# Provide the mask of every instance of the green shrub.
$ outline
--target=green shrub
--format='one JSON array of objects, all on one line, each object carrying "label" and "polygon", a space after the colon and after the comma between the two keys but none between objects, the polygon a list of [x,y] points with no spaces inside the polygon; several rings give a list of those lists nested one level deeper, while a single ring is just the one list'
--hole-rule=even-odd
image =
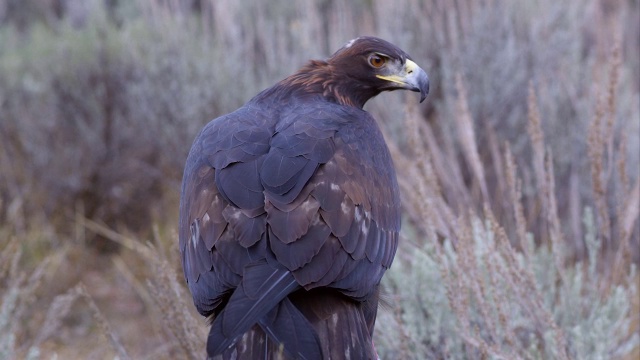
[{"label": "green shrub", "polygon": [[[557,269],[553,252],[545,247],[536,248],[530,243],[530,257],[515,251],[505,239],[500,240],[495,225],[473,217],[465,230],[470,237],[459,244],[456,252],[448,239],[440,246],[430,242],[420,245],[410,241],[403,241],[399,258],[382,282],[390,293],[391,308],[381,310],[377,322],[376,344],[381,359],[478,359],[482,358],[507,359],[599,359],[622,358],[640,344],[638,334],[629,332],[632,320],[631,302],[638,294],[635,265],[631,265],[623,281],[625,285],[613,285],[587,261]],[[585,222],[588,238],[595,239],[595,228],[592,210],[587,208],[585,212]],[[602,243],[596,240],[589,248],[589,254],[595,257]]]}]

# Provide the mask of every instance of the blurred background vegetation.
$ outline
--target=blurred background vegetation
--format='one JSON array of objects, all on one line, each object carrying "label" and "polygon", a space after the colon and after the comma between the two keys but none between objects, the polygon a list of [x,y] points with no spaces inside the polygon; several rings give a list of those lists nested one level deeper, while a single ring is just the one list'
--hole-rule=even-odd
[{"label": "blurred background vegetation", "polygon": [[430,75],[432,91],[425,103],[418,105],[414,94],[384,93],[366,105],[385,131],[395,159],[405,207],[401,249],[384,283],[388,305],[380,311],[375,341],[382,359],[468,358],[589,359],[638,357],[639,320],[636,266],[640,260],[640,6],[637,0],[522,1],[430,0],[373,1],[369,0],[264,1],[248,0],[0,0],[0,358],[202,358],[207,330],[204,321],[196,316],[180,270],[176,231],[181,171],[193,137],[207,121],[237,108],[255,94],[296,70],[309,59],[326,57],[349,40],[360,35],[378,35],[405,49]]}]

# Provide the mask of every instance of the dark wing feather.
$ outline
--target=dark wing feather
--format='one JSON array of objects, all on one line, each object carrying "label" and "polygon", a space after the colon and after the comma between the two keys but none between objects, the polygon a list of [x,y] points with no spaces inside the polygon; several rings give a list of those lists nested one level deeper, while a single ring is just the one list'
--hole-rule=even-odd
[{"label": "dark wing feather", "polygon": [[[220,307],[240,282],[244,266],[256,258],[263,258],[266,250],[266,240],[264,225],[266,217],[263,207],[264,201],[262,191],[256,191],[260,185],[256,169],[269,149],[268,144],[273,131],[273,125],[269,131],[267,117],[247,117],[252,107],[246,107],[208,123],[195,140],[186,162],[181,196],[179,237],[184,273],[196,307],[202,315],[207,316],[220,312]],[[245,154],[240,162],[233,162],[238,150]],[[234,201],[241,203],[242,208],[233,205]]]},{"label": "dark wing feather", "polygon": [[297,278],[303,278],[316,287],[326,286],[335,281],[346,262],[349,255],[344,250],[337,239],[331,234],[323,244],[314,258],[314,261],[310,262],[305,266],[295,271],[294,274]]},{"label": "dark wing feather", "polygon": [[323,354],[318,336],[311,324],[296,306],[295,307],[287,297],[260,321],[260,326],[270,338],[283,345],[282,353],[288,357],[303,360],[319,360],[323,359]]}]

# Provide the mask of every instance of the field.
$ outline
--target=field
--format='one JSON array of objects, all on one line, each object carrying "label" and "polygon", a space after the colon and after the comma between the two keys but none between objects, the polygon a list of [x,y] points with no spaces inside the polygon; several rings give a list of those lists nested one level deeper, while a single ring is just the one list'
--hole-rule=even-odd
[{"label": "field", "polygon": [[383,279],[384,300],[378,315],[375,342],[381,359],[637,359],[640,355],[640,304],[638,267],[640,257],[640,5],[637,0],[524,1],[428,0],[369,1],[143,0],[0,0],[0,360],[53,358],[122,359],[202,359],[208,327],[195,311],[181,271],[177,243],[178,204],[182,169],[192,140],[205,122],[233,110],[310,59],[326,58],[349,40],[360,35],[377,35],[402,47],[430,75],[432,91],[421,105],[415,93],[383,93],[364,106],[379,122],[392,151],[402,192],[404,213],[401,243],[392,268]]}]

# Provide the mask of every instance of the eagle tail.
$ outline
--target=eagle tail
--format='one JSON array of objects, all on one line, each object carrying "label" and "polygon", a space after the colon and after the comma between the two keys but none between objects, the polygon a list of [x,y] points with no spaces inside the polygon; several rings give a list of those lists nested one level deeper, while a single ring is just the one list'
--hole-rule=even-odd
[{"label": "eagle tail", "polygon": [[272,311],[276,305],[299,287],[292,274],[288,270],[272,268],[265,260],[246,266],[242,280],[231,296],[227,304],[220,314],[215,317],[211,327],[207,342],[207,353],[211,357],[221,354],[234,343],[237,339],[248,331],[263,317]]},{"label": "eagle tail", "polygon": [[377,308],[377,296],[363,302],[354,301],[334,290],[319,289],[307,293],[300,291],[290,296],[293,304],[311,324],[319,339],[322,349],[323,359],[378,359],[373,343],[372,337],[373,325],[375,321],[375,311],[371,311]]},{"label": "eagle tail", "polygon": [[356,302],[337,293],[299,290],[283,300],[246,333],[232,346],[223,351],[216,359],[287,360],[299,359],[304,360],[340,360],[345,359],[374,360],[379,358],[373,346],[371,334],[373,326],[370,312],[371,302]]},{"label": "eagle tail", "polygon": [[378,301],[377,293],[366,301],[355,301],[333,289],[316,289],[308,291],[300,288],[290,271],[271,267],[265,260],[249,265],[245,268],[243,279],[231,296],[223,311],[214,318],[207,342],[207,353],[210,358],[235,359],[298,359],[309,360],[332,359],[378,359],[372,341],[372,333]]},{"label": "eagle tail", "polygon": [[271,340],[259,325],[254,325],[251,329],[244,334],[233,346],[229,347],[220,354],[212,357],[210,353],[208,359],[217,360],[235,360],[240,359],[263,360],[286,360],[290,358],[286,356],[281,345]]}]

